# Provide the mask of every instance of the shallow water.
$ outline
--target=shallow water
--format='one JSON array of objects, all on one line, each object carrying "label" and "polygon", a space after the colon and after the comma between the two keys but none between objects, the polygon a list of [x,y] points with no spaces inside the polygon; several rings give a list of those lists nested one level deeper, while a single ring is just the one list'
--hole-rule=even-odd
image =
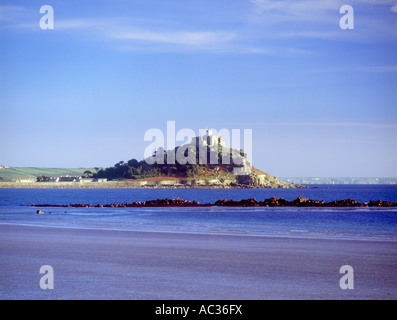
[{"label": "shallow water", "polygon": [[166,232],[245,235],[340,239],[365,239],[397,241],[397,208],[239,208],[217,207],[195,208],[42,208],[46,213],[53,212],[53,214],[36,215],[37,207],[27,207],[21,205],[40,204],[60,204],[81,203],[94,204],[121,203],[168,198],[179,198],[189,200],[196,200],[202,203],[213,203],[219,199],[230,199],[239,200],[253,197],[260,201],[274,196],[292,200],[300,196],[312,199],[330,201],[350,198],[363,202],[374,200],[397,201],[397,186],[339,185],[333,186],[326,185],[303,189],[96,189],[0,189],[0,224],[11,224],[45,226],[90,229],[123,230]]},{"label": "shallow water", "polygon": [[[0,298],[5,299],[393,299],[397,298],[395,273],[396,269],[397,208],[263,208],[204,207],[188,208],[41,208],[46,214],[36,214],[37,207],[25,206],[32,204],[68,204],[73,203],[102,204],[152,200],[160,198],[178,198],[206,203],[222,199],[240,200],[254,197],[259,201],[275,196],[293,200],[300,196],[318,200],[332,201],[350,198],[363,202],[373,200],[397,201],[397,186],[322,186],[308,189],[174,190],[157,189],[0,189],[0,268],[2,275],[0,282]],[[355,290],[341,290],[339,286],[340,267],[347,264],[353,266],[357,275]],[[42,290],[39,286],[40,275],[39,268],[43,265],[50,265],[54,268],[55,290]],[[110,230],[145,231],[141,232],[115,232]]]}]

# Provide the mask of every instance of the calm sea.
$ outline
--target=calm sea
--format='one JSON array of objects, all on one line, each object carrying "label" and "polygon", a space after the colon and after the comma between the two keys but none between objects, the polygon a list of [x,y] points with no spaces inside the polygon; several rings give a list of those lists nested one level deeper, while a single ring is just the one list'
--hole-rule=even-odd
[{"label": "calm sea", "polygon": [[9,224],[94,229],[150,231],[213,234],[226,234],[256,236],[268,236],[343,239],[357,239],[397,241],[397,208],[227,208],[223,207],[189,208],[43,208],[44,213],[53,212],[53,214],[36,215],[37,208],[24,206],[32,204],[65,204],[76,203],[97,204],[120,203],[168,198],[177,198],[207,203],[222,199],[240,200],[254,197],[259,201],[275,196],[293,200],[300,196],[312,199],[329,201],[347,199],[354,199],[360,202],[367,202],[371,200],[397,201],[397,185],[317,185],[304,189],[132,189],[0,189],[0,224]]}]

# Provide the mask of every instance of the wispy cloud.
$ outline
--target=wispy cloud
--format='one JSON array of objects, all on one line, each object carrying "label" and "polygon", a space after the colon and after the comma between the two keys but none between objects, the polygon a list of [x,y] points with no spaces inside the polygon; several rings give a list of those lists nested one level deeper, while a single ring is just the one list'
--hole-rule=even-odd
[{"label": "wispy cloud", "polygon": [[24,7],[20,6],[10,5],[0,5],[0,19],[3,20],[4,20],[4,17],[7,17],[14,14],[15,12],[19,12],[24,10]]},{"label": "wispy cloud", "polygon": [[[197,28],[190,30],[181,26],[173,26],[168,28],[163,25],[159,25],[152,21],[147,21],[115,17],[111,17],[99,18],[89,18],[67,19],[57,18],[54,23],[55,27],[52,32],[68,32],[80,38],[84,33],[107,42],[112,46],[122,46],[132,48],[136,51],[146,50],[184,50],[188,49],[208,51],[217,51],[240,50],[243,48],[237,48],[234,42],[236,34],[230,31],[206,30],[200,30]],[[33,22],[31,18],[24,17],[17,19],[17,13],[25,10],[21,7],[0,7],[0,22],[3,22],[2,29],[10,30],[40,31],[38,20]],[[259,49],[254,53],[259,53]],[[246,50],[247,54],[251,50]]]},{"label": "wispy cloud", "polygon": [[[391,12],[397,12],[397,7],[396,0],[351,0],[347,2],[342,0],[249,0],[253,8],[250,18],[251,23],[268,26],[268,30],[272,31],[267,35],[276,38],[297,38],[301,37],[355,41],[377,41],[380,39],[395,39],[397,35],[395,31],[397,24]],[[339,27],[339,18],[343,16],[339,12],[341,6],[347,4],[351,5],[355,11],[356,26],[354,32],[343,32]]]},{"label": "wispy cloud", "polygon": [[316,0],[302,0],[298,1],[294,0],[283,0],[279,1],[269,0],[251,0],[254,6],[254,9],[259,18],[266,16],[267,21],[275,22],[296,21],[304,22],[305,21],[319,21],[324,19],[324,15],[332,10],[337,11],[342,4],[342,0],[324,0],[320,1]]},{"label": "wispy cloud", "polygon": [[[393,129],[397,128],[397,123],[377,123],[355,122],[247,122],[245,123],[234,123],[235,124],[248,127],[263,126],[269,127],[269,126],[292,127],[290,126],[305,127],[353,127],[372,128],[389,129],[389,128]],[[229,123],[231,126],[233,123]]]},{"label": "wispy cloud", "polygon": [[106,20],[84,19],[70,19],[58,20],[57,18],[56,23],[56,29],[59,30],[72,30],[97,29],[103,27],[107,27],[110,23],[111,22]]},{"label": "wispy cloud", "polygon": [[378,6],[390,6],[392,12],[397,12],[397,5],[395,0],[351,0],[347,2],[344,0],[320,0],[322,1],[314,0],[251,0],[251,2],[254,6],[254,9],[257,14],[265,14],[269,18],[272,16],[278,19],[293,21],[298,21],[302,22],[307,21],[323,21],[325,15],[331,18],[329,14],[331,12],[339,13],[339,10],[342,5],[348,4],[354,6],[368,5],[373,7]]},{"label": "wispy cloud", "polygon": [[[355,68],[356,71],[359,72],[365,72],[384,73],[392,73],[397,72],[397,66],[368,66],[364,67],[359,67]],[[354,68],[352,69],[354,70]]]},{"label": "wispy cloud", "polygon": [[24,7],[12,5],[7,5],[3,6],[0,6],[0,22],[11,22],[17,20],[15,19],[27,10]]},{"label": "wispy cloud", "polygon": [[388,65],[386,66],[351,66],[332,68],[313,70],[311,72],[327,73],[328,72],[350,72],[375,73],[393,73],[397,72],[397,66],[392,65]]},{"label": "wispy cloud", "polygon": [[286,123],[286,125],[305,126],[317,126],[326,127],[324,126],[331,127],[352,127],[373,128],[397,128],[397,123],[369,123],[347,122],[313,122],[295,123],[291,122],[293,123]]},{"label": "wispy cloud", "polygon": [[136,31],[130,31],[118,33],[112,35],[115,39],[120,39],[142,41],[154,43],[161,43],[182,45],[191,46],[205,46],[228,42],[236,36],[232,33],[221,32],[205,31],[185,31],[163,32],[155,32],[148,30],[138,30]]},{"label": "wispy cloud", "polygon": [[[122,48],[137,52],[190,52],[194,51],[220,53],[305,55],[314,51],[303,48],[299,48],[299,44],[284,43],[292,38],[303,38],[352,41],[350,35],[356,39],[378,39],[382,37],[397,39],[397,33],[394,27],[397,23],[379,22],[379,15],[375,23],[366,17],[360,16],[361,27],[352,32],[343,32],[339,27],[339,9],[345,0],[249,0],[248,4],[252,15],[242,24],[237,25],[213,24],[209,27],[202,23],[194,25],[184,21],[146,20],[150,16],[138,17],[114,16],[69,18],[56,15],[54,32],[68,32],[77,39],[81,37],[102,41],[111,48]],[[39,31],[39,12],[31,7],[12,6],[0,6],[0,30]],[[351,0],[351,4],[362,3],[374,6],[382,5],[389,6],[387,11],[392,18],[397,8],[396,0]],[[375,69],[371,72],[394,72],[393,68],[388,67],[384,69]],[[364,29],[363,22],[366,18],[367,32],[359,32]],[[369,33],[373,36],[367,37]],[[265,29],[262,24],[266,25]]]}]

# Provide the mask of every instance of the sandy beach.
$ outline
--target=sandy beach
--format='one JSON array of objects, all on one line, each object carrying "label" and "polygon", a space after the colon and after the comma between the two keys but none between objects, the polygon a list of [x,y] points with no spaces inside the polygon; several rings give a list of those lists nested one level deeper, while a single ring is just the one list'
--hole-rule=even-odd
[{"label": "sandy beach", "polygon": [[[9,225],[2,224],[0,228],[1,299],[244,299],[397,299],[397,247],[395,242],[309,239],[164,233],[56,228]],[[52,265],[54,272],[54,290],[42,290],[38,284],[42,275],[38,272],[42,265]],[[339,285],[341,266],[347,264],[354,268],[354,290],[342,290]]]}]

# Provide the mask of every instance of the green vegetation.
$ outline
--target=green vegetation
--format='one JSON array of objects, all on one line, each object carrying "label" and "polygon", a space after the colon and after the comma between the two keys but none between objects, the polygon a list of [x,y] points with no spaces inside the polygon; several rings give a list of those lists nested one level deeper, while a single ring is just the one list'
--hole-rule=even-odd
[{"label": "green vegetation", "polygon": [[92,176],[93,173],[91,172],[93,171],[87,170],[85,171],[84,172],[85,177],[90,178],[88,177]]},{"label": "green vegetation", "polygon": [[[244,150],[236,150],[229,148],[223,148],[220,146],[206,147],[203,154],[193,145],[177,146],[173,151],[177,155],[184,156],[187,164],[181,164],[176,161],[172,161],[176,163],[168,163],[168,156],[167,151],[161,149],[154,151],[152,156],[156,158],[157,162],[153,164],[148,164],[149,161],[132,159],[126,162],[122,161],[116,163],[113,167],[103,168],[80,168],[76,169],[56,168],[37,168],[33,167],[23,168],[6,168],[0,169],[0,181],[8,181],[25,179],[29,179],[37,181],[48,181],[50,177],[71,176],[79,176],[97,178],[105,178],[109,180],[122,179],[143,179],[163,176],[179,178],[192,178],[199,177],[204,180],[219,179],[227,181],[236,181],[233,172],[233,168],[242,164],[237,165],[233,163],[241,163],[235,159],[240,157],[244,154]],[[216,159],[217,156],[218,162],[214,164],[197,164],[205,162],[210,163],[212,159]],[[225,164],[227,158],[229,158],[229,164]]]},{"label": "green vegetation", "polygon": [[186,169],[186,176],[189,177],[193,177],[199,175],[201,172],[200,166],[198,164],[194,164],[192,165]]},{"label": "green vegetation", "polygon": [[37,177],[42,176],[52,177],[67,176],[65,175],[74,176],[82,176],[85,171],[94,171],[94,168],[47,168],[25,167],[12,167],[10,168],[0,169],[0,180],[7,181],[17,180],[22,179],[29,179],[36,180]]},{"label": "green vegetation", "polygon": [[[169,161],[170,154],[167,154],[167,150],[159,149],[153,152],[153,159],[156,159],[156,163],[148,164],[149,161],[132,159],[126,162],[122,161],[118,162],[114,166],[99,170],[91,176],[95,178],[107,178],[108,180],[121,179],[142,179],[163,176],[170,176],[192,178],[202,175],[206,178],[220,178],[221,173],[228,173],[232,172],[234,167],[244,165],[242,164],[236,165],[232,163],[240,163],[241,161],[236,161],[236,157],[242,159],[243,150],[236,150],[229,148],[225,149],[225,154],[222,154],[222,146],[208,147],[204,148],[204,155],[200,153],[198,149],[192,145],[186,145],[181,147],[177,147],[172,151],[176,155],[180,155],[185,158],[187,164],[181,164],[177,161]],[[209,160],[217,157],[218,161],[214,164],[208,164],[202,165],[197,163],[212,162]],[[228,156],[230,164],[223,164]],[[228,175],[226,180],[231,180]],[[212,174],[207,172],[212,170]],[[207,159],[202,158],[207,157]]]},{"label": "green vegetation", "polygon": [[149,165],[143,160],[138,162],[136,159],[132,159],[127,162],[121,161],[112,167],[107,168],[98,170],[98,172],[93,174],[93,178],[107,178],[108,180],[119,179],[141,179],[160,176],[165,175],[181,175],[191,177],[200,173],[200,166],[196,165],[183,165],[177,164],[173,165],[159,164],[155,164]]},{"label": "green vegetation", "polygon": [[50,179],[50,177],[43,175],[39,175],[36,179],[37,182],[42,182],[49,181]]}]

